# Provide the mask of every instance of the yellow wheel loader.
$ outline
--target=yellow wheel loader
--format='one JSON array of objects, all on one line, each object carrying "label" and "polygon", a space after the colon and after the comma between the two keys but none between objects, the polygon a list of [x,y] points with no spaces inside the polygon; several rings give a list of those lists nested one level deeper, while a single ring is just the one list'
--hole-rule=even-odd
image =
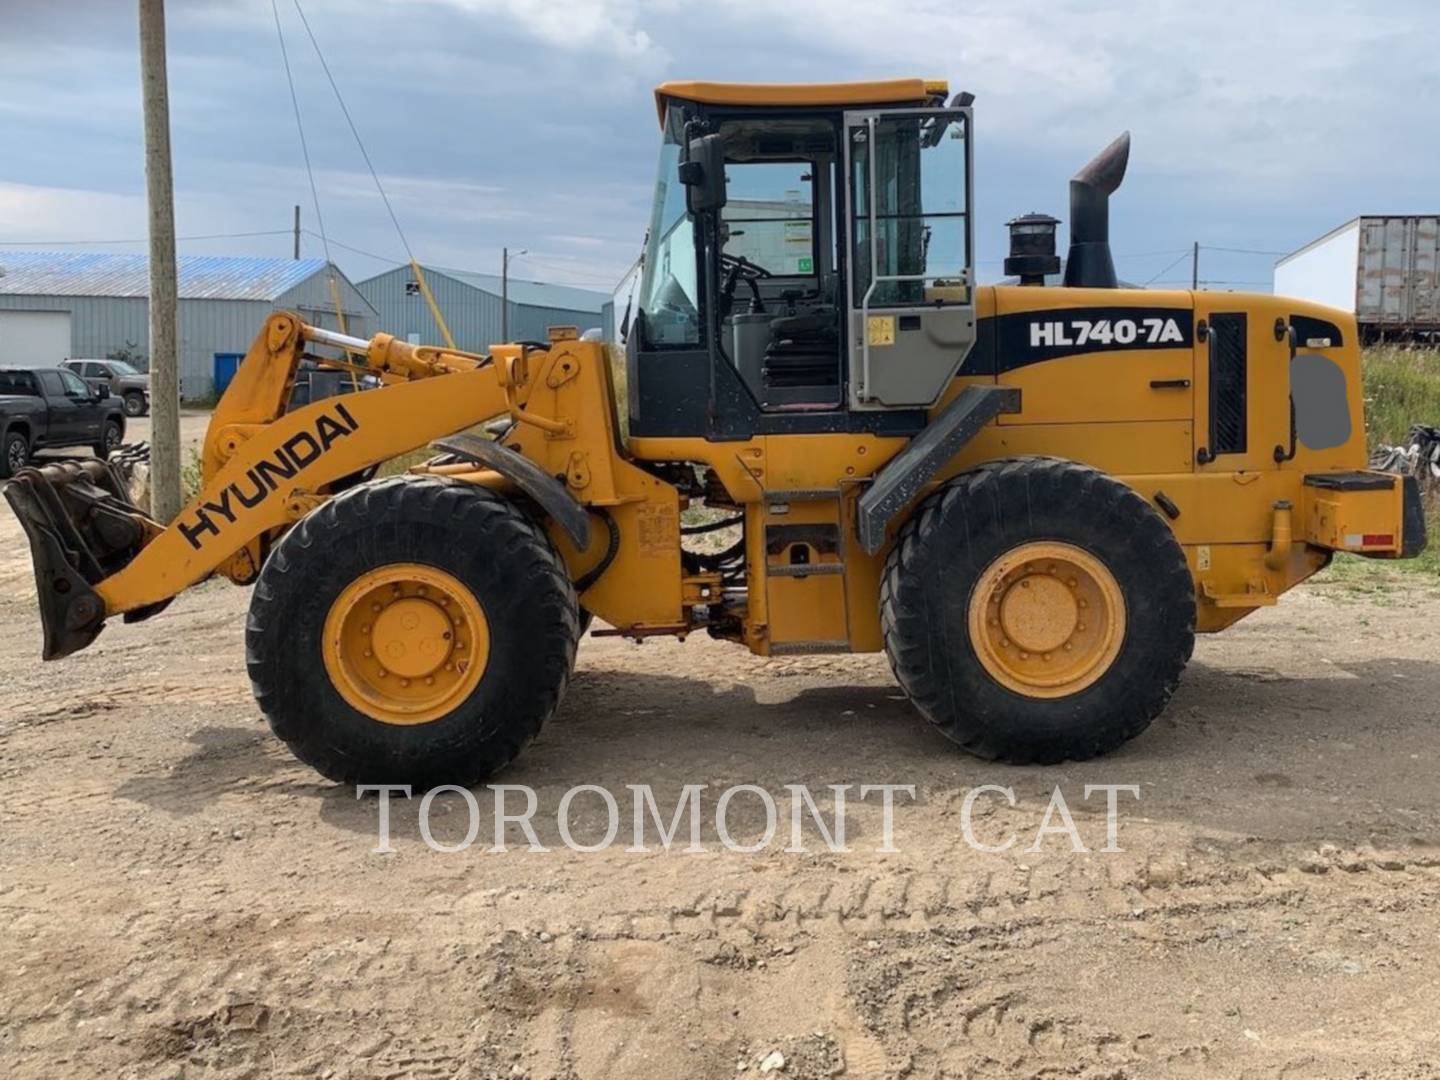
[{"label": "yellow wheel loader", "polygon": [[[495,344],[482,354],[333,334],[281,312],[268,319],[215,412],[203,448],[203,489],[171,524],[148,519],[101,461],[23,470],[5,491],[33,546],[47,659],[85,648],[111,616],[145,620],[185,589],[217,573],[254,588],[246,634],[249,677],[270,724],[300,758],[337,782],[474,783],[510,762],[558,706],[590,615],[631,639],[705,631],[763,655],[887,651],[899,682],[923,715],[968,752],[1004,762],[1051,762],[1102,754],[1142,731],[1171,698],[1198,632],[1220,631],[1324,567],[1338,550],[1386,559],[1416,555],[1426,542],[1418,492],[1411,481],[1367,470],[1357,331],[1351,315],[1276,296],[1118,288],[1108,244],[1108,200],[1124,176],[1129,138],[1120,138],[1071,181],[1070,248],[1060,285],[1054,218],[1032,213],[1011,222],[1010,284],[975,283],[972,226],[973,99],[932,80],[906,80],[795,86],[666,83],[656,92],[663,143],[642,278],[625,330],[626,424],[621,425],[608,346],[557,327],[546,341]],[[305,359],[379,379],[381,387],[288,410],[296,367]],[[433,442],[436,456],[400,477],[373,479],[377,464]],[[702,550],[695,533],[720,526],[739,539]]]}]

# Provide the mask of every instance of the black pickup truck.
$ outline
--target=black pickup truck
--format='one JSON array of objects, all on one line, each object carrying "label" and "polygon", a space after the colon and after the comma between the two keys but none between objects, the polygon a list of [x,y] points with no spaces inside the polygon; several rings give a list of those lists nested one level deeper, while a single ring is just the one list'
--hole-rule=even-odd
[{"label": "black pickup truck", "polygon": [[0,478],[8,478],[27,464],[35,450],[89,446],[102,459],[123,442],[127,417],[122,399],[111,395],[105,386],[94,390],[72,371],[54,368],[26,369],[0,367]]}]

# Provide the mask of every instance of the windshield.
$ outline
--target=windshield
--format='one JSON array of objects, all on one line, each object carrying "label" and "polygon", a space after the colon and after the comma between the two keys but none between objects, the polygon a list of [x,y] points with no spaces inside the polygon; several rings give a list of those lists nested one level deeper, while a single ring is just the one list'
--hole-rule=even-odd
[{"label": "windshield", "polygon": [[137,375],[141,374],[137,369],[125,361],[113,360],[106,361],[113,371],[121,375]]},{"label": "windshield", "polygon": [[678,177],[683,123],[679,110],[672,106],[667,112],[653,207],[645,256],[645,266],[638,298],[638,311],[644,315],[645,341],[653,346],[697,345],[700,341],[697,268],[693,223],[687,212],[685,190]]}]

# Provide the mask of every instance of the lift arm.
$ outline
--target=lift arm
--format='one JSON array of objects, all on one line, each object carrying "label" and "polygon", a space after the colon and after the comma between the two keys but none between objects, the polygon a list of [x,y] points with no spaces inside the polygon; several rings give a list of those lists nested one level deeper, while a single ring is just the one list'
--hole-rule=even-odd
[{"label": "lift arm", "polygon": [[[277,312],[260,332],[213,416],[203,450],[203,488],[168,526],[161,526],[133,504],[117,471],[100,462],[68,462],[21,470],[4,491],[31,541],[44,633],[44,658],[65,656],[93,642],[107,617],[124,613],[130,622],[155,613],[178,593],[218,571],[241,583],[255,579],[267,544],[326,497],[335,483],[371,466],[507,412],[523,413],[525,359],[520,347],[496,347],[494,358],[407,344],[382,333],[367,341],[307,326],[295,315]],[[381,379],[384,387],[314,403],[290,413],[286,408],[298,366],[306,358]],[[344,349],[346,360],[311,356],[307,344]]]}]

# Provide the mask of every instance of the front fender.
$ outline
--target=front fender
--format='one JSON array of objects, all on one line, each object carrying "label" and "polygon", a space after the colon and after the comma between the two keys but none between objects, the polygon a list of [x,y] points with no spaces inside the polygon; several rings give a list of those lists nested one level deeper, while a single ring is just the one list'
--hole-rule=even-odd
[{"label": "front fender", "polygon": [[435,448],[475,463],[500,474],[515,484],[520,491],[539,505],[562,529],[578,551],[585,551],[589,544],[589,521],[586,511],[565,486],[529,459],[497,442],[468,434],[458,434],[435,442]]}]

